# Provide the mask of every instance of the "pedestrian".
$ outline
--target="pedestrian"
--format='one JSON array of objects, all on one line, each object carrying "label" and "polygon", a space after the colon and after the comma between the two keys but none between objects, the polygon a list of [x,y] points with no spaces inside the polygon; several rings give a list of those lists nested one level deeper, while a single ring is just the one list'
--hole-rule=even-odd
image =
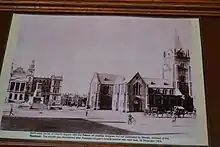
[{"label": "pedestrian", "polygon": [[128,124],[132,124],[133,117],[130,113],[128,116]]},{"label": "pedestrian", "polygon": [[176,123],[176,116],[175,112],[173,112],[172,123]]},{"label": "pedestrian", "polygon": [[88,110],[86,110],[86,118],[88,115]]},{"label": "pedestrian", "polygon": [[14,115],[13,110],[13,105],[11,103],[10,108],[9,116]]}]

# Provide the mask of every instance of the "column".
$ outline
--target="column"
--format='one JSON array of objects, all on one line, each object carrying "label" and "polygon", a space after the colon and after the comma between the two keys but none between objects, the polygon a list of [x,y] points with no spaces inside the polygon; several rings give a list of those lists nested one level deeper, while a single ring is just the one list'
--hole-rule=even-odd
[{"label": "column", "polygon": [[188,66],[188,81],[189,91],[189,95],[192,96],[192,87],[191,74],[191,68],[192,67]]},{"label": "column", "polygon": [[124,111],[129,112],[130,108],[129,105],[130,101],[129,103],[129,97],[127,93],[126,96],[126,110]]},{"label": "column", "polygon": [[100,85],[98,83],[97,85],[96,88],[97,86],[95,97],[96,95],[96,104],[95,108],[98,109],[100,109],[100,104],[99,93]]}]

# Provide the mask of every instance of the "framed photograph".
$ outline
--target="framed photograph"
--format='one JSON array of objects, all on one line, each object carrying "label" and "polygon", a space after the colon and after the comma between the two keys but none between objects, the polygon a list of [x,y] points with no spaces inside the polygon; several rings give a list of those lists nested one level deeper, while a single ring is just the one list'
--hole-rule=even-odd
[{"label": "framed photograph", "polygon": [[[7,139],[42,141],[42,140],[50,142],[56,141],[75,142],[114,143],[156,145],[175,145],[208,146],[208,131],[205,90],[200,22],[199,16],[183,17],[159,16],[147,15],[148,10],[138,13],[128,9],[119,16],[120,8],[115,8],[115,12],[109,13],[112,15],[101,15],[108,14],[107,8],[100,10],[95,8],[95,15],[91,12],[92,8],[85,11],[84,7],[74,8],[78,4],[74,4],[70,10],[70,3],[66,3],[67,11],[58,7],[59,1],[53,5],[57,7],[58,14],[52,14],[52,5],[45,10],[42,3],[38,3],[43,7],[35,8],[36,12],[44,13],[27,13],[27,6],[22,8],[22,4],[17,2],[17,12],[13,13],[8,40],[3,61],[0,80],[1,109],[0,113],[1,123],[0,138]],[[3,5],[2,10],[10,7]],[[74,13],[74,9],[80,13]],[[128,1],[124,6],[129,5]],[[129,15],[124,15],[127,11]]]}]

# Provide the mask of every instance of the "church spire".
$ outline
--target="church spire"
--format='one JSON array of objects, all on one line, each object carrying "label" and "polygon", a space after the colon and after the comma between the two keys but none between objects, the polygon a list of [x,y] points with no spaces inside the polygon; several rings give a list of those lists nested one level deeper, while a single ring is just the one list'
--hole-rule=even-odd
[{"label": "church spire", "polygon": [[175,52],[177,49],[177,51],[181,49],[182,49],[182,43],[181,42],[178,34],[176,28],[175,29],[175,33],[174,36],[175,34],[174,38],[175,36],[174,48]]}]

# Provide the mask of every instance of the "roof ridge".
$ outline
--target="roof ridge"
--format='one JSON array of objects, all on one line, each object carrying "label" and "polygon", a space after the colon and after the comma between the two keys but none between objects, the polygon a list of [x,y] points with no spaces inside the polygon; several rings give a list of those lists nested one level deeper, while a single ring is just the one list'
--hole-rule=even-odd
[{"label": "roof ridge", "polygon": [[100,72],[96,72],[94,73],[101,74],[113,75],[118,76],[122,76],[125,77],[122,75],[109,73]]},{"label": "roof ridge", "polygon": [[153,78],[141,77],[144,79],[160,79],[164,80],[168,80],[170,79],[158,78]]}]

